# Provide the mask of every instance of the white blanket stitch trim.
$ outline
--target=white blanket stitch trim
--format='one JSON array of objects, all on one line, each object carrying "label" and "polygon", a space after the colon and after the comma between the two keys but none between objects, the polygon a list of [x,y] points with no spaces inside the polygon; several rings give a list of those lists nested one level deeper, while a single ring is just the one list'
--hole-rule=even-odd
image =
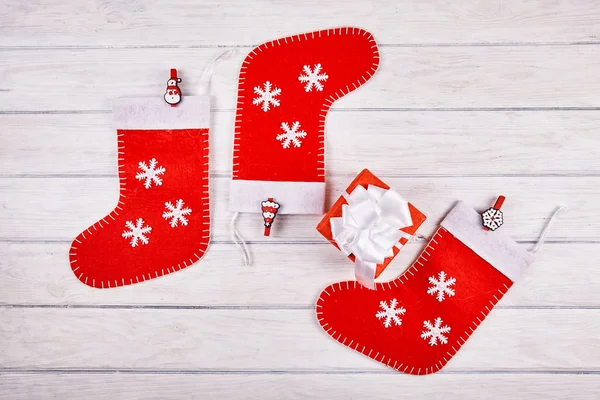
[{"label": "white blanket stitch trim", "polygon": [[[207,167],[204,172],[205,184],[203,188],[203,195],[202,199],[207,211],[203,217],[205,221],[201,225],[208,225],[207,229],[207,233],[203,238],[205,241],[198,243],[202,246],[196,251],[201,254],[194,253],[194,257],[177,264],[177,270],[174,265],[166,268],[162,268],[160,276],[164,276],[166,270],[166,274],[173,273],[189,266],[201,259],[208,249],[210,241],[210,216],[209,185],[209,168],[208,164],[210,159],[209,132],[209,128],[196,128],[204,131],[201,135],[207,149],[206,155],[203,159],[204,163]],[[80,234],[82,241],[87,239],[85,233],[86,231],[90,237],[93,233],[90,228],[97,232],[97,225],[101,228],[105,227],[102,222],[107,226],[111,221],[106,219],[109,218],[116,222],[115,216],[120,216],[117,210],[121,211],[124,203],[121,199],[126,198],[126,181],[124,167],[121,162],[125,153],[124,141],[119,139],[125,135],[117,132],[118,154],[118,173],[120,184],[120,190],[118,203],[112,211],[106,216],[95,223],[85,231]],[[131,277],[129,282],[126,282],[124,278],[120,280],[114,280],[114,284],[110,281],[99,281],[97,286],[97,281],[93,278],[91,286],[97,288],[107,288],[130,285],[141,281],[146,281],[146,275],[135,276],[136,282]],[[89,286],[89,278],[82,273],[78,274],[80,275],[75,274],[79,280]],[[71,249],[76,251],[69,256],[77,257],[77,247],[74,246],[75,242],[82,244],[79,236],[75,238]],[[72,269],[74,273],[80,268],[76,259],[70,261]],[[155,276],[148,274],[148,280],[159,277],[158,268],[154,271]]]},{"label": "white blanket stitch trim", "polygon": [[[451,345],[453,352],[447,352],[448,357],[443,357],[443,360],[426,368],[417,368],[414,366],[402,364],[397,360],[382,355],[380,360],[377,359],[379,353],[371,357],[373,350],[363,345],[360,350],[361,344],[353,341],[346,345],[348,338],[344,337],[340,334],[336,337],[337,332],[325,322],[320,309],[324,306],[321,303],[325,301],[323,297],[319,297],[316,304],[316,314],[318,322],[329,335],[339,342],[365,355],[394,369],[408,374],[421,375],[433,373],[438,371],[445,366],[450,359],[459,351],[462,346],[508,290],[510,286],[504,285],[504,289],[498,289],[498,293],[492,293],[493,299],[489,298],[490,307],[484,305],[484,310],[480,310],[481,318],[478,315],[470,328],[459,335],[457,348]],[[423,268],[428,261],[424,254],[427,252],[430,256],[435,250],[431,243],[438,243],[435,239],[442,239],[442,234],[449,233],[444,227],[440,226],[424,250],[419,257],[411,267],[401,275],[392,281],[381,283],[375,283],[375,290],[384,290],[392,289],[392,284],[398,288],[398,281],[402,284],[406,283],[414,273],[418,271],[417,264]],[[339,291],[350,290],[350,284],[353,289],[366,290],[371,290],[360,285],[355,281],[347,281],[333,284],[322,291],[328,296],[330,296],[328,289],[335,293],[337,285]],[[345,289],[341,284],[345,284]]]},{"label": "white blanket stitch trim", "polygon": [[[319,115],[319,129],[318,133],[319,143],[317,158],[318,158],[317,164],[322,164],[317,168],[318,176],[325,180],[325,170],[324,166],[325,150],[324,138],[326,114],[328,110],[335,101],[366,83],[375,73],[379,65],[379,53],[377,45],[372,35],[364,29],[352,27],[345,27],[318,31],[290,36],[263,43],[251,51],[246,57],[242,63],[239,75],[238,99],[235,123],[235,128],[233,150],[233,159],[239,158],[237,153],[239,150],[240,123],[243,117],[243,107],[245,94],[241,84],[245,81],[245,75],[247,67],[255,55],[259,52],[270,47],[280,46],[284,43],[298,41],[309,40],[309,34],[312,38],[325,36],[347,34],[360,35],[370,38],[369,39],[375,61],[371,67],[371,70],[354,82],[325,99],[325,106]],[[239,178],[239,163],[233,162],[232,177],[234,180]]]}]

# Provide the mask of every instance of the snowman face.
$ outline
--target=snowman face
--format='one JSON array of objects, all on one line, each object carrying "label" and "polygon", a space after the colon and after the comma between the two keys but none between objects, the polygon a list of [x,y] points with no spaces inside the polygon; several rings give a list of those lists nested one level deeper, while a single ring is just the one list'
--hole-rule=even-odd
[{"label": "snowman face", "polygon": [[181,96],[177,93],[172,93],[172,91],[167,91],[164,96],[165,101],[170,104],[176,104],[180,102],[181,98]]},{"label": "snowman face", "polygon": [[271,212],[263,212],[263,218],[267,220],[272,219],[274,218],[275,214]]},{"label": "snowman face", "polygon": [[174,79],[169,79],[167,83],[168,86],[177,86],[178,80]]}]

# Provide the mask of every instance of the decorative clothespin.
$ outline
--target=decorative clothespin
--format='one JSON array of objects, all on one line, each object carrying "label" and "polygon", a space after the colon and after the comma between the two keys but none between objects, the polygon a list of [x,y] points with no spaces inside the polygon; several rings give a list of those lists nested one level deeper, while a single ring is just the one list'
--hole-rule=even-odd
[{"label": "decorative clothespin", "polygon": [[503,225],[503,214],[500,209],[505,201],[505,196],[500,195],[493,206],[482,213],[482,223],[485,230],[490,231],[488,230],[494,231]]},{"label": "decorative clothespin", "polygon": [[170,78],[167,82],[167,88],[164,97],[165,101],[173,107],[175,107],[181,100],[181,91],[178,85],[182,80],[178,78],[176,69],[170,69]]},{"label": "decorative clothespin", "polygon": [[273,198],[268,198],[268,200],[261,203],[261,208],[264,221],[264,236],[270,236],[270,232],[272,224],[275,218],[280,207],[279,203],[275,202]]}]

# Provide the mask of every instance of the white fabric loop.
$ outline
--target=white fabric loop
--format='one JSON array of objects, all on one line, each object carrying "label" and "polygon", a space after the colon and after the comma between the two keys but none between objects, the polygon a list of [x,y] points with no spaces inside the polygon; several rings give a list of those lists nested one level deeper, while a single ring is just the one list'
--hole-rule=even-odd
[{"label": "white fabric loop", "polygon": [[359,185],[349,194],[343,194],[349,204],[342,205],[342,217],[331,218],[332,237],[346,256],[352,254],[356,257],[355,264],[355,274],[357,281],[369,288],[373,289],[376,269],[377,265],[383,263],[386,258],[393,256],[393,246],[399,246],[399,241],[402,236],[409,239],[410,235],[399,230],[413,225],[407,201],[395,191],[369,185],[367,189]]},{"label": "white fabric loop", "polygon": [[200,81],[200,93],[205,94],[209,93],[209,89],[211,80],[216,68],[220,62],[228,59],[237,52],[235,49],[231,49],[222,53],[213,59],[205,68],[201,76]]},{"label": "white fabric loop", "polygon": [[245,242],[235,227],[235,223],[239,214],[240,213],[235,212],[230,223],[230,232],[231,238],[238,250],[241,256],[245,266],[250,266],[252,262],[251,260],[250,253]]},{"label": "white fabric loop", "polygon": [[534,254],[538,252],[543,246],[546,240],[546,238],[550,228],[555,220],[559,213],[568,209],[567,205],[561,205],[557,207],[546,224],[541,233],[539,237],[538,241],[534,247],[530,252],[530,253]]}]

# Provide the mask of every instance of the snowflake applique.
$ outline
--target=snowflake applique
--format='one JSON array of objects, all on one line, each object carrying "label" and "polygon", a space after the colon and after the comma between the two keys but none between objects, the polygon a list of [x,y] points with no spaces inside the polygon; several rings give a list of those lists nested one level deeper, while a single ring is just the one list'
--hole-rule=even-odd
[{"label": "snowflake applique", "polygon": [[281,123],[281,129],[284,130],[284,133],[277,135],[276,138],[277,140],[282,142],[282,147],[285,149],[290,148],[290,144],[294,144],[294,147],[301,147],[302,142],[299,139],[305,138],[307,134],[305,131],[299,130],[301,124],[297,121],[293,123],[291,129],[288,123]]},{"label": "snowflake applique", "polygon": [[281,89],[276,87],[272,90],[272,85],[270,81],[265,81],[263,89],[259,86],[254,87],[254,93],[259,96],[253,99],[253,104],[260,106],[265,113],[270,109],[271,105],[274,107],[278,107],[280,104],[280,100],[275,97],[281,94]]},{"label": "snowflake applique", "polygon": [[166,170],[164,167],[160,166],[157,167],[158,163],[156,159],[152,158],[149,162],[149,166],[143,161],[139,162],[137,167],[143,171],[136,173],[136,179],[140,180],[140,181],[144,180],[144,186],[147,190],[152,186],[152,182],[153,183],[158,186],[162,185],[163,180],[158,176],[164,174]]},{"label": "snowflake applique", "polygon": [[389,328],[392,324],[392,320],[396,326],[400,326],[402,324],[402,320],[397,315],[405,315],[406,309],[402,307],[398,307],[398,302],[395,298],[390,301],[389,307],[386,301],[380,301],[379,306],[384,311],[379,311],[375,314],[377,319],[384,319],[383,324],[384,328]]},{"label": "snowflake applique", "polygon": [[182,199],[177,200],[175,206],[170,202],[166,202],[165,206],[167,210],[162,215],[164,219],[171,219],[169,223],[172,228],[176,227],[180,221],[182,226],[188,226],[188,220],[185,216],[191,215],[192,209],[188,207],[183,208],[184,203]]},{"label": "snowflake applique", "polygon": [[442,319],[438,317],[435,319],[433,325],[429,320],[424,322],[424,326],[427,330],[422,332],[421,337],[426,340],[429,339],[429,344],[432,346],[437,345],[438,341],[442,344],[448,344],[448,338],[444,334],[448,333],[452,329],[446,325],[442,326]]},{"label": "snowflake applique", "polygon": [[428,288],[427,293],[431,295],[436,294],[437,301],[442,302],[445,298],[445,296],[451,297],[455,295],[455,290],[449,287],[456,283],[456,278],[451,277],[446,280],[447,274],[442,270],[438,275],[437,280],[434,275],[428,278],[429,282],[432,286]]},{"label": "snowflake applique", "polygon": [[301,74],[298,78],[299,82],[306,83],[305,87],[305,91],[308,92],[312,91],[313,86],[317,91],[322,91],[324,87],[321,81],[325,82],[329,78],[327,74],[321,73],[322,67],[320,63],[314,65],[314,69],[311,69],[309,65],[304,65],[303,70],[304,74]]},{"label": "snowflake applique", "polygon": [[152,228],[149,226],[144,226],[144,222],[142,218],[138,218],[136,221],[135,226],[132,221],[126,221],[125,226],[130,229],[125,231],[121,234],[123,238],[127,239],[131,238],[130,245],[135,248],[138,244],[140,242],[145,245],[149,243],[149,238],[145,235],[151,233]]}]

